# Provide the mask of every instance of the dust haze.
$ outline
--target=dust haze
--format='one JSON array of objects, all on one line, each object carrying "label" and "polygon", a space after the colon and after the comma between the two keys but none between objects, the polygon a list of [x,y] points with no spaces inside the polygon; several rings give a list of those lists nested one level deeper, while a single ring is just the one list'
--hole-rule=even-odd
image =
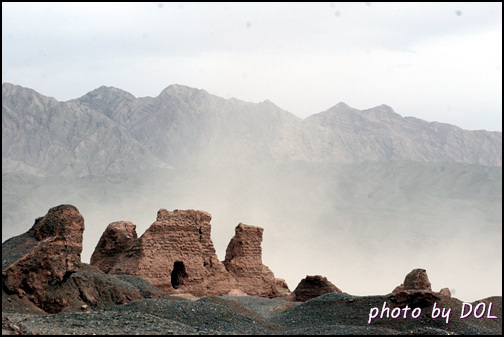
[{"label": "dust haze", "polygon": [[155,221],[158,209],[200,209],[212,214],[212,239],[218,258],[223,261],[226,248],[239,222],[264,228],[263,245],[263,261],[278,278],[285,278],[292,292],[305,275],[323,275],[344,292],[355,295],[373,295],[389,293],[404,280],[405,275],[415,268],[426,269],[435,292],[447,286],[455,297],[466,302],[502,294],[502,167],[461,164],[433,164],[410,162],[367,162],[351,164],[331,164],[299,162],[272,166],[243,165],[186,169],[155,169],[140,173],[75,178],[53,177],[42,178],[18,174],[3,174],[2,195],[2,241],[29,230],[36,217],[45,215],[51,207],[65,203],[76,206],[85,219],[84,246],[81,260],[87,263],[108,223],[125,219],[134,223],[139,237]]}]

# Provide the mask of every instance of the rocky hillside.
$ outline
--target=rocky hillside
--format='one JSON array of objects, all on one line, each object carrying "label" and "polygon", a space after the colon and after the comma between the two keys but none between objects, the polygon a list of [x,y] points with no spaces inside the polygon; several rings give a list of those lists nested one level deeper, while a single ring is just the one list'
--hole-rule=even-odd
[{"label": "rocky hillside", "polygon": [[361,111],[340,103],[326,111],[311,116],[303,120],[269,102],[249,103],[234,98],[227,100],[210,94],[205,91],[178,85],[170,85],[156,97],[137,98],[117,88],[103,86],[77,99],[61,102],[20,86],[4,83],[2,87],[2,172],[22,172],[39,175],[78,176],[136,172],[151,167],[226,166],[241,163],[266,163],[271,164],[298,161],[346,163],[368,161],[399,160],[478,164],[493,166],[502,166],[502,132],[468,131],[451,125],[425,121],[410,117],[404,118],[385,105]]},{"label": "rocky hillside", "polygon": [[39,175],[75,175],[79,176],[112,172],[135,171],[149,166],[156,162],[156,158],[141,144],[133,138],[128,131],[102,113],[84,106],[70,102],[59,102],[54,99],[41,95],[30,89],[3,83],[2,92],[2,162],[4,171],[18,171]]},{"label": "rocky hillside", "polygon": [[343,103],[337,105],[323,112],[308,117],[305,121],[326,127],[331,130],[327,144],[335,144],[335,147],[324,147],[327,153],[325,158],[331,161],[337,161],[336,149],[344,147],[345,158],[351,162],[358,162],[368,160],[409,160],[423,162],[468,163],[495,166],[502,166],[502,132],[490,132],[482,130],[474,131],[463,130],[453,125],[434,122],[430,123],[420,119],[412,117],[403,118],[387,105],[382,105],[371,109],[361,110],[354,109]]}]

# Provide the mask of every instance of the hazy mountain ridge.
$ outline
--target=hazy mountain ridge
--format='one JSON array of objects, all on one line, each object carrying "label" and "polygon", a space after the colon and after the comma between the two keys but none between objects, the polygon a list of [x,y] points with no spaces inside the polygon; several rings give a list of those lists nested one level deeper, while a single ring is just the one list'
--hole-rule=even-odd
[{"label": "hazy mountain ridge", "polygon": [[102,113],[84,106],[69,102],[59,102],[54,99],[41,95],[30,89],[4,84],[2,90],[2,160],[4,172],[25,168],[31,173],[54,175],[82,176],[91,174],[98,175],[109,172],[136,171],[147,168],[157,159],[121,127]]},{"label": "hazy mountain ridge", "polygon": [[[233,162],[240,158],[244,160],[266,160],[277,159],[274,154],[280,155],[286,151],[277,144],[287,137],[292,138],[287,132],[283,132],[283,128],[292,129],[292,124],[298,123],[300,119],[289,113],[283,111],[270,102],[248,103],[235,99],[226,100],[209,94],[205,91],[178,85],[171,85],[154,98],[148,97],[140,98],[126,107],[112,104],[116,100],[112,96],[112,102],[102,102],[102,106],[112,106],[109,116],[128,129],[134,137],[162,160],[172,166],[181,167],[200,163],[220,165]],[[90,107],[100,105],[96,103],[96,96],[88,94],[77,100]],[[212,162],[217,153],[229,155],[225,158],[219,157],[218,161]],[[108,91],[103,96],[110,96]]]},{"label": "hazy mountain ridge", "polygon": [[156,97],[136,98],[128,92],[116,88],[102,86],[77,99],[61,102],[20,86],[4,83],[2,89],[3,172],[24,171],[38,174],[79,176],[134,172],[151,167],[184,167],[194,165],[226,166],[239,162],[257,163],[286,162],[295,161],[348,163],[372,160],[409,160],[425,162],[458,162],[497,166],[502,166],[502,132],[468,131],[451,125],[425,121],[409,117],[404,118],[385,105],[361,111],[341,103],[323,112],[311,116],[303,120],[269,102],[251,103],[232,98],[228,100],[210,94],[205,91],[180,85],[170,85]]},{"label": "hazy mountain ridge", "polygon": [[332,140],[337,137],[349,147],[353,149],[354,157],[352,162],[367,160],[410,160],[424,162],[451,162],[470,163],[494,166],[502,166],[502,133],[481,130],[475,131],[464,130],[453,125],[435,122],[429,122],[413,117],[402,117],[393,111],[389,106],[383,105],[374,108],[361,111],[350,107],[343,103],[339,104],[323,112],[310,116],[306,120],[329,128],[334,131],[331,135]]}]

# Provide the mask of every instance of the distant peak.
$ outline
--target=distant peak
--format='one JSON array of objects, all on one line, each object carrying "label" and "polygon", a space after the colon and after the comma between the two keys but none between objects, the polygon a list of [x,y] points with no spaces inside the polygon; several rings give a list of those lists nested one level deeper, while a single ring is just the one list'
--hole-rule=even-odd
[{"label": "distant peak", "polygon": [[86,100],[84,101],[92,100],[94,101],[99,100],[103,100],[108,101],[112,99],[126,99],[124,98],[132,99],[136,98],[130,93],[121,89],[115,87],[102,85],[98,88],[94,90],[89,92],[83,96],[77,99],[80,100]]},{"label": "distant peak", "polygon": [[378,107],[392,110],[393,109],[389,106],[385,104],[382,104],[378,106]]},{"label": "distant peak", "polygon": [[184,90],[191,89],[188,87],[183,85],[177,84],[172,84],[163,90],[173,91]]},{"label": "distant peak", "polygon": [[383,104],[376,106],[376,107],[364,110],[362,112],[367,114],[371,113],[375,114],[378,113],[382,115],[388,115],[401,116],[395,112],[390,106]]},{"label": "distant peak", "polygon": [[123,90],[116,88],[112,86],[107,86],[103,85],[98,88],[94,90],[101,91],[123,91]]},{"label": "distant peak", "polygon": [[344,108],[350,108],[350,106],[349,106],[345,103],[344,102],[340,102],[336,104],[335,107]]},{"label": "distant peak", "polygon": [[87,95],[100,94],[107,94],[111,93],[122,94],[132,95],[128,92],[123,90],[112,86],[107,86],[103,85],[98,88],[94,90],[87,93]]},{"label": "distant peak", "polygon": [[340,102],[326,111],[330,111],[332,113],[354,112],[359,111],[356,109],[351,107],[345,103],[344,102]]},{"label": "distant peak", "polygon": [[376,107],[377,108],[383,111],[394,112],[393,108],[385,104],[382,104]]},{"label": "distant peak", "polygon": [[163,92],[172,92],[191,91],[203,91],[200,89],[194,88],[183,85],[177,84],[171,84],[162,91]]},{"label": "distant peak", "polygon": [[40,98],[57,101],[55,98],[48,96],[43,95],[34,90],[30,88],[10,83],[4,82],[2,85],[2,97],[7,97],[19,95],[26,97],[30,96]]},{"label": "distant peak", "polygon": [[170,85],[166,88],[160,93],[160,96],[168,95],[169,96],[178,95],[187,96],[191,96],[197,94],[206,94],[210,95],[204,90],[190,87],[183,85],[177,84],[173,84],[171,85]]},{"label": "distant peak", "polygon": [[273,102],[267,99],[263,101],[260,104],[271,106],[277,107]]},{"label": "distant peak", "polygon": [[25,87],[18,85],[6,82],[5,81],[2,85],[2,89],[9,90],[23,90],[27,91],[36,92],[36,91],[30,88]]}]

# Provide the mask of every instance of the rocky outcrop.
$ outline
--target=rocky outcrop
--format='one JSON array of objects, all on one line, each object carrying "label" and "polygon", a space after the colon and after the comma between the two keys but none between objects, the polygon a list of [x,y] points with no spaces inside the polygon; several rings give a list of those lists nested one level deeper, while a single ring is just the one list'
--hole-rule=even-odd
[{"label": "rocky outcrop", "polygon": [[235,227],[235,235],[231,240],[226,250],[226,256],[223,262],[227,270],[238,282],[240,289],[249,295],[267,297],[279,297],[288,295],[290,292],[284,279],[276,279],[272,271],[262,263],[262,249],[261,245],[263,238],[263,228],[255,226],[251,226],[240,223]]},{"label": "rocky outcrop", "polygon": [[139,277],[130,275],[112,275],[103,273],[97,268],[91,265],[83,263],[81,268],[75,273],[71,275],[68,281],[59,284],[48,288],[45,301],[42,307],[46,312],[55,313],[63,310],[67,311],[91,310],[99,309],[146,298],[151,298],[156,299],[163,298],[167,298],[166,294],[143,279]]},{"label": "rocky outcrop", "polygon": [[47,313],[54,314],[62,311],[69,312],[74,312],[95,310],[146,298],[158,299],[163,298],[169,298],[166,294],[146,281],[139,277],[130,275],[113,275],[105,274],[97,268],[83,262],[78,271],[72,274],[63,282],[48,286],[37,303],[33,303],[25,296],[21,297],[17,294],[7,292],[3,288],[2,301],[2,312],[19,312],[43,314]]},{"label": "rocky outcrop", "polygon": [[81,257],[84,226],[84,220],[77,208],[71,205],[61,205],[50,209],[44,217],[37,218],[32,228],[27,232],[19,236],[11,238],[2,244],[2,268],[3,288],[10,293],[16,293],[22,296],[27,296],[37,304],[42,302],[48,287],[62,282],[79,269],[81,262]]},{"label": "rocky outcrop", "polygon": [[[34,225],[28,232],[5,241],[2,245],[2,310],[38,313],[55,313],[65,310],[74,311],[96,309],[144,298],[165,298],[165,294],[141,278],[127,275],[107,275],[95,267],[81,263],[81,256],[84,226],[84,219],[75,206],[69,205],[61,205],[50,209],[44,217],[37,218]],[[116,242],[121,242],[123,236],[119,235]],[[125,222],[124,229],[132,229]]]},{"label": "rocky outcrop", "polygon": [[329,293],[342,293],[342,291],[329,281],[327,278],[320,275],[310,276],[307,275],[306,278],[302,279],[296,288],[293,292],[288,298],[288,300],[295,301],[299,301],[304,302],[316,297]]},{"label": "rocky outcrop", "polygon": [[404,282],[400,286],[396,287],[392,293],[405,290],[421,290],[432,291],[431,284],[429,280],[425,269],[415,269],[406,275]]},{"label": "rocky outcrop", "polygon": [[440,294],[444,296],[451,297],[451,290],[450,292],[449,288],[443,288],[440,290]]},{"label": "rocky outcrop", "polygon": [[409,305],[411,307],[425,307],[433,304],[441,298],[441,296],[450,297],[451,293],[447,288],[443,288],[440,292],[436,292],[432,291],[431,284],[429,280],[425,269],[415,269],[406,275],[404,282],[393,290],[391,296],[391,300],[399,306]]},{"label": "rocky outcrop", "polygon": [[136,241],[137,237],[136,229],[136,225],[128,221],[120,221],[109,224],[99,241],[91,258],[90,263],[106,273],[108,273],[113,266],[118,263],[118,260],[122,254],[131,248]]},{"label": "rocky outcrop", "polygon": [[[190,293],[196,296],[217,295],[224,294],[233,289],[238,288],[237,282],[226,270],[224,266],[218,259],[210,237],[211,227],[210,223],[211,215],[207,212],[195,210],[176,210],[172,212],[160,208],[156,220],[139,239],[125,240],[127,248],[131,243],[131,247],[122,251],[112,252],[99,244],[93,254],[94,258],[91,263],[97,266],[102,270],[112,274],[123,274],[140,276],[158,288],[169,294],[180,293]],[[128,231],[117,225],[111,225],[99,242],[114,242],[115,239],[110,239],[111,234],[120,232],[124,235]],[[106,258],[106,261],[101,261],[98,256],[110,256],[111,253],[116,259]],[[134,236],[131,231],[128,235]]]}]

